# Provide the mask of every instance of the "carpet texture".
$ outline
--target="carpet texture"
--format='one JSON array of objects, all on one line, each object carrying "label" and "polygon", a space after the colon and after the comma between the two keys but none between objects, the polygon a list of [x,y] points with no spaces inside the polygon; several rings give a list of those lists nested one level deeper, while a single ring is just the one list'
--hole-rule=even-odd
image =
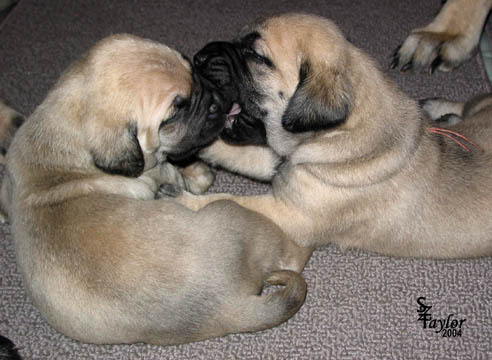
[{"label": "carpet texture", "polygon": [[[308,286],[308,295],[304,306],[290,321],[276,328],[252,334],[239,334],[187,345],[164,347],[140,344],[106,346],[82,344],[62,336],[46,323],[26,296],[16,265],[9,225],[1,225],[0,230],[0,333],[14,341],[25,359],[332,359],[492,359],[492,259],[457,261],[440,261],[390,258],[359,251],[340,251],[336,246],[326,246],[315,252],[304,273]],[[351,0],[270,1],[264,0],[191,1],[151,0],[97,0],[75,1],[53,0],[22,0],[0,26],[0,96],[28,115],[40,103],[63,69],[96,41],[109,34],[127,32],[162,42],[190,56],[210,40],[228,40],[243,26],[258,17],[285,11],[304,11],[332,18],[352,42],[372,55],[409,96],[417,99],[435,96],[464,99],[475,93],[490,91],[479,55],[453,73],[407,74],[387,70],[392,52],[412,29],[430,21],[439,8],[440,0]],[[444,338],[418,320],[418,297],[426,297],[425,303],[434,307],[429,311],[435,319],[464,319],[461,337]],[[239,194],[253,194],[268,191],[268,186],[220,170],[212,192],[224,191]]]}]

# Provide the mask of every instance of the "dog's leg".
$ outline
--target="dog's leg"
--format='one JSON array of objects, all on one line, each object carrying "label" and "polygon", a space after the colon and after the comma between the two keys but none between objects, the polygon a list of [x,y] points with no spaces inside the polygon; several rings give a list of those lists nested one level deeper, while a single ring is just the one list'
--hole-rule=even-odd
[{"label": "dog's leg", "polygon": [[272,221],[278,226],[292,239],[301,247],[307,247],[312,245],[310,234],[300,229],[311,229],[314,233],[316,227],[312,216],[300,206],[296,206],[280,198],[276,197],[271,194],[247,196],[237,196],[226,193],[202,195],[197,196],[187,192],[184,192],[174,200],[178,202],[192,210],[197,211],[209,204],[215,201],[222,200],[231,200],[248,209],[261,214]]},{"label": "dog's leg", "polygon": [[283,160],[269,148],[265,146],[247,145],[230,145],[221,140],[217,140],[210,146],[200,151],[199,155],[201,159],[214,166],[220,166],[228,170],[256,179],[264,181],[270,181],[275,174],[278,166]]},{"label": "dog's leg", "polygon": [[429,117],[431,119],[437,123],[441,126],[452,126],[457,124],[461,122],[463,118],[463,114],[465,103],[463,102],[455,102],[440,98],[430,98],[419,101],[420,106]]},{"label": "dog's leg", "polygon": [[391,68],[398,67],[402,71],[418,68],[428,69],[431,74],[436,69],[443,71],[450,71],[471,58],[477,46],[487,16],[492,6],[492,0],[448,0],[434,20],[425,27],[414,29],[405,41],[395,52]]},{"label": "dog's leg", "polygon": [[111,176],[107,175],[97,176],[80,180],[69,181],[47,189],[19,195],[28,206],[44,206],[61,202],[71,198],[74,198],[94,193],[118,195],[137,200],[150,200],[154,198],[158,188],[154,180],[147,176],[143,175],[136,179],[117,175]]},{"label": "dog's leg", "polygon": [[150,178],[160,187],[158,198],[172,196],[176,196],[180,194],[182,190],[186,190],[194,194],[200,194],[206,192],[213,183],[215,179],[215,175],[209,166],[202,162],[198,161],[191,164],[184,168],[179,168],[167,162],[163,162],[159,165],[145,172],[143,176]]},{"label": "dog's leg", "polygon": [[186,185],[185,189],[194,194],[202,194],[206,192],[210,187],[213,183],[215,179],[215,174],[209,166],[203,162],[197,161],[185,167],[186,168],[179,169],[183,177],[184,181]]}]

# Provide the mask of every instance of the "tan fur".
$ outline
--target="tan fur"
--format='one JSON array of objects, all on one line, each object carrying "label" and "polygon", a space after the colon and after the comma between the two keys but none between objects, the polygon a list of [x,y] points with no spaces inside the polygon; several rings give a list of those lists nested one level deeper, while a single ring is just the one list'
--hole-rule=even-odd
[{"label": "tan fur", "polygon": [[[177,96],[189,97],[192,86],[191,68],[180,54],[163,45],[128,35],[116,35],[103,40],[67,70],[44,101],[16,134],[9,150],[7,174],[2,185],[2,207],[7,211],[11,222],[18,263],[27,291],[45,319],[63,334],[85,342],[104,343],[146,342],[160,344],[184,343],[235,332],[260,330],[277,325],[291,317],[303,304],[307,286],[299,273],[311,254],[310,250],[301,254],[297,246],[286,238],[280,229],[264,217],[228,201],[218,202],[196,213],[172,201],[153,199],[160,183],[184,184],[199,192],[210,185],[213,175],[204,164],[194,164],[180,173],[165,160],[165,154],[183,141],[184,125],[178,121],[167,127],[167,120],[175,111],[173,101]],[[127,156],[139,148],[143,149],[146,173],[137,178],[104,172],[96,166],[96,158],[113,170],[113,164],[127,166]],[[259,295],[265,281],[286,286],[268,295]],[[133,139],[128,127],[132,123],[137,127],[138,140]],[[211,103],[200,105],[209,110]]]},{"label": "tan fur", "polygon": [[[434,20],[426,26],[412,30],[410,34],[396,54],[393,66],[399,65],[406,71],[405,65],[409,64],[406,68],[430,68],[432,72],[436,68],[441,71],[450,71],[471,58],[478,44],[481,33],[488,14],[492,6],[492,0],[448,0]],[[439,57],[438,63],[431,64]]]},{"label": "tan fur", "polygon": [[[453,141],[427,130],[434,125],[416,103],[405,95],[382,73],[368,56],[345,40],[336,26],[326,19],[303,14],[287,14],[268,19],[256,27],[246,29],[244,33],[257,30],[262,38],[254,43],[255,51],[271,60],[275,68],[269,69],[259,63],[249,63],[249,69],[257,87],[267,95],[262,104],[267,116],[263,119],[271,152],[267,158],[276,158],[262,173],[272,173],[273,193],[261,196],[239,197],[226,194],[199,196],[184,194],[179,200],[194,210],[217,199],[230,199],[271,219],[301,246],[318,246],[332,241],[343,248],[356,247],[389,255],[443,258],[472,257],[492,254],[492,222],[490,215],[492,204],[491,112],[488,107],[461,122],[455,129],[475,142],[485,151],[476,150],[466,153]],[[346,101],[349,107],[345,121],[333,129],[292,133],[282,127],[282,117],[292,99],[299,81],[299,68],[305,59],[313,64],[305,86],[312,95],[305,102],[322,102],[328,112],[340,101]],[[231,146],[215,156],[214,163],[225,166],[236,158],[234,170],[248,174],[248,165],[237,146]],[[265,150],[260,147],[253,159],[258,159]],[[279,167],[280,156],[285,158]],[[278,96],[280,90],[285,97]]]}]

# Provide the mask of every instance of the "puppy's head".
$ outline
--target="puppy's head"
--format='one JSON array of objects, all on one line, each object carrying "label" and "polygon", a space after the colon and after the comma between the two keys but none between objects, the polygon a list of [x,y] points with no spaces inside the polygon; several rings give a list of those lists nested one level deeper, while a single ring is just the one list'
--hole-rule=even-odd
[{"label": "puppy's head", "polygon": [[328,20],[314,16],[299,14],[286,14],[259,21],[243,29],[238,39],[231,42],[220,42],[210,43],[194,56],[194,61],[197,71],[216,85],[232,105],[222,137],[227,141],[234,143],[267,143],[280,155],[289,155],[302,140],[319,131],[329,131],[343,125],[351,109],[352,100],[352,86],[348,73],[350,66],[350,57],[347,50],[348,43],[334,24]]},{"label": "puppy's head", "polygon": [[[78,79],[78,88],[83,80],[81,106],[75,105],[73,109],[81,123],[95,166],[106,172],[127,176],[139,176],[143,171],[153,167],[162,153],[181,154],[204,145],[213,140],[223,128],[225,120],[223,99],[204,78],[192,74],[191,64],[182,55],[162,44],[128,35],[116,35],[105,39],[98,43],[88,54],[69,74],[68,78]],[[70,82],[65,86],[70,87]]]}]

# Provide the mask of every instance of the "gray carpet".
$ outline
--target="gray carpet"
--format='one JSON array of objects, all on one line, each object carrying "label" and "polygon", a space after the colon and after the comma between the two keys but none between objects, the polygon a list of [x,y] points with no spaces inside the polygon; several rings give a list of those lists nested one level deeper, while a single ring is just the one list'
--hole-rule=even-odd
[{"label": "gray carpet", "polygon": [[[358,251],[343,252],[331,245],[316,251],[305,271],[309,292],[304,306],[290,321],[276,328],[253,334],[234,335],[187,345],[163,347],[140,344],[130,345],[101,346],[82,344],[60,335],[44,321],[25,294],[16,266],[9,225],[2,225],[0,231],[0,333],[12,339],[27,359],[345,359],[492,359],[492,259],[461,261],[439,261],[389,258]],[[386,71],[393,49],[403,40],[410,29],[427,23],[438,9],[440,0],[315,0],[305,1],[227,0],[223,1],[117,0],[68,1],[60,0],[22,0],[0,27],[0,95],[28,115],[40,103],[63,69],[101,37],[114,33],[127,32],[164,42],[190,56],[209,40],[228,39],[243,25],[261,16],[282,11],[306,11],[332,18],[352,41],[377,59]],[[390,72],[391,77],[415,99],[439,95],[462,100],[475,93],[489,91],[481,58],[477,56],[453,73],[428,75]],[[441,319],[453,314],[455,319],[464,319],[461,337],[444,338],[418,321],[418,297],[425,297],[433,317]],[[267,191],[268,186],[220,171],[213,191],[227,191],[239,194],[249,194]]]}]

